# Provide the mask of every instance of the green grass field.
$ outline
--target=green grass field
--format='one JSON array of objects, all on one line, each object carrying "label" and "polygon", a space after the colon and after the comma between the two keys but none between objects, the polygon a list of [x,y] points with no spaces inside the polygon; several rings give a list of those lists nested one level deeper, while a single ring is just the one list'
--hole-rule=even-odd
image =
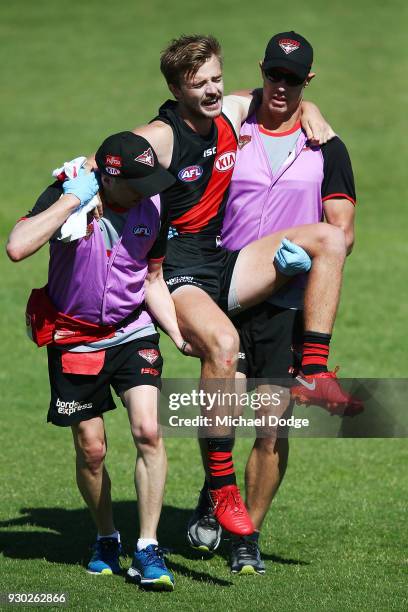
[{"label": "green grass field", "polygon": [[[349,148],[355,170],[358,200],[356,249],[347,264],[343,294],[334,337],[331,363],[340,363],[343,377],[407,377],[408,361],[405,338],[408,318],[407,260],[406,105],[408,100],[406,35],[407,9],[403,0],[329,3],[322,1],[282,3],[255,0],[249,4],[208,1],[199,5],[185,0],[111,3],[92,0],[62,4],[48,0],[18,0],[0,3],[0,43],[2,52],[0,231],[3,243],[16,219],[29,209],[59,162],[94,150],[105,135],[148,121],[168,94],[158,68],[158,55],[169,39],[184,32],[212,32],[224,45],[226,90],[258,85],[257,63],[271,34],[294,28],[314,43],[316,77],[308,92],[309,98],[318,103]],[[268,570],[264,577],[232,577],[227,564],[228,543],[210,560],[201,560],[185,545],[185,525],[203,479],[195,439],[168,439],[169,476],[160,531],[161,544],[173,549],[168,559],[177,581],[175,593],[143,593],[120,578],[87,576],[83,568],[95,533],[75,485],[71,432],[47,426],[44,421],[48,399],[46,356],[25,339],[23,312],[30,287],[44,285],[48,258],[45,250],[16,266],[4,256],[0,259],[2,335],[0,374],[2,395],[0,522],[0,591],[68,592],[70,609],[103,610],[339,610],[407,610],[407,446],[405,440],[375,440],[293,439],[288,473],[265,524],[261,544]],[[132,480],[134,452],[124,410],[120,407],[106,418],[110,446],[108,464],[112,479],[116,519],[129,554],[136,536],[137,523]],[[180,357],[164,338],[165,377],[193,377],[199,369],[195,361]],[[239,440],[235,455],[240,482],[251,440]]]}]

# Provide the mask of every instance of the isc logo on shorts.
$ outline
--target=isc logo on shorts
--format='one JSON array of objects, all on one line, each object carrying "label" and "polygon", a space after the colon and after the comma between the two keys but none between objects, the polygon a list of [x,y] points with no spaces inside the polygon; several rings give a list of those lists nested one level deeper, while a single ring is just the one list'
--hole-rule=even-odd
[{"label": "isc logo on shorts", "polygon": [[157,369],[153,368],[142,368],[141,370],[141,374],[148,374],[154,376],[159,376],[160,373]]},{"label": "isc logo on shorts", "polygon": [[192,182],[198,180],[202,176],[203,172],[202,166],[194,165],[193,166],[189,166],[179,171],[178,176],[179,179],[184,182]]},{"label": "isc logo on shorts", "polygon": [[217,157],[214,164],[217,171],[221,172],[225,172],[229,170],[234,167],[236,154],[233,150],[228,152],[224,153]]}]

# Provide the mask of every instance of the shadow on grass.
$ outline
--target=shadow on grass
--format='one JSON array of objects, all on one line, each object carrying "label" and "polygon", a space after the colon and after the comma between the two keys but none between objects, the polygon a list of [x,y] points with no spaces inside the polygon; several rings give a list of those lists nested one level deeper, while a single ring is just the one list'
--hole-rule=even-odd
[{"label": "shadow on grass", "polygon": [[[95,528],[87,509],[40,508],[24,508],[20,510],[21,516],[0,522],[0,551],[7,557],[15,559],[44,559],[50,562],[75,565],[79,563],[85,566],[88,562],[95,535]],[[172,553],[180,555],[187,559],[194,560],[200,559],[193,552],[185,541],[185,530],[191,510],[167,506],[163,506],[158,536],[161,545]],[[138,530],[137,505],[133,501],[113,502],[115,522],[121,533],[121,538],[124,545],[124,554],[131,556],[136,542]],[[209,583],[220,586],[231,586],[233,582],[215,577],[206,572],[197,571],[178,562],[168,559],[169,568],[192,580]],[[31,527],[38,530],[29,531],[10,530],[14,527]]]}]

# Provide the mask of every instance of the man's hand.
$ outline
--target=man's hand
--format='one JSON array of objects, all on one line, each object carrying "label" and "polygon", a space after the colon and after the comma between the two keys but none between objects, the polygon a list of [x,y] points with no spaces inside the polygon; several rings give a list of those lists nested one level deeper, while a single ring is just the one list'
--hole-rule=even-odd
[{"label": "man's hand", "polygon": [[284,237],[276,253],[274,260],[279,271],[286,276],[292,276],[309,271],[312,263],[310,258],[304,249]]},{"label": "man's hand", "polygon": [[92,217],[97,221],[103,217],[104,207],[104,200],[102,196],[101,192],[100,190],[96,196],[97,202],[98,202],[96,206],[91,212],[91,219]]},{"label": "man's hand", "polygon": [[188,342],[187,341],[183,341],[181,345],[177,347],[183,355],[194,357],[202,357],[203,355],[194,349],[192,345]]},{"label": "man's hand", "polygon": [[80,201],[81,206],[85,205],[99,192],[99,185],[94,172],[89,173],[82,172],[75,178],[66,180],[63,184],[63,188],[64,194],[71,194],[76,196]]},{"label": "man's hand", "polygon": [[326,143],[327,141],[332,139],[336,134],[321,114],[319,109],[314,103],[302,101],[302,107],[301,124],[311,145],[318,146]]}]

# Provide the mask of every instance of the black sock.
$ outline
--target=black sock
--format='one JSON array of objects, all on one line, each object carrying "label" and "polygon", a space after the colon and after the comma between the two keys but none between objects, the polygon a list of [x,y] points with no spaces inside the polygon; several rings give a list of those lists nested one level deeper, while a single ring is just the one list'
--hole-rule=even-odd
[{"label": "black sock", "polygon": [[304,334],[303,346],[302,363],[301,367],[302,371],[306,376],[323,372],[327,372],[327,365],[331,335],[318,332],[306,331]]},{"label": "black sock", "polygon": [[209,438],[207,442],[208,444],[208,462],[209,480],[208,484],[211,489],[218,489],[227,485],[235,485],[236,481],[235,472],[232,457],[232,450],[234,443],[234,438]]}]

